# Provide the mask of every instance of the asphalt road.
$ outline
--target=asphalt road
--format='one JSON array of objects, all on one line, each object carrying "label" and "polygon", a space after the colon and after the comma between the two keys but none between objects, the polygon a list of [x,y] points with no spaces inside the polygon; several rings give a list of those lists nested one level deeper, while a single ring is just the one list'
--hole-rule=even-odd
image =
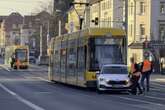
[{"label": "asphalt road", "polygon": [[43,66],[42,68],[36,66],[26,70],[8,70],[1,67],[0,70],[0,110],[165,110],[165,82],[152,82],[151,92],[138,96],[131,95],[128,93],[119,93],[111,92],[112,93],[97,94],[93,89],[93,91],[60,84],[48,82],[47,79],[47,71],[43,70]]}]

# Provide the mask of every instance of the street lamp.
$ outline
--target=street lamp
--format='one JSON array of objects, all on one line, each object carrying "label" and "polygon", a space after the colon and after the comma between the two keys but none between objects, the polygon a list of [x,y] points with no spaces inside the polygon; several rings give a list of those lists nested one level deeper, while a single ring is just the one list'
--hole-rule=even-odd
[{"label": "street lamp", "polygon": [[[61,19],[59,15],[58,24],[58,36],[62,35],[61,34]],[[57,9],[54,11],[59,14],[62,14],[62,11]]]}]

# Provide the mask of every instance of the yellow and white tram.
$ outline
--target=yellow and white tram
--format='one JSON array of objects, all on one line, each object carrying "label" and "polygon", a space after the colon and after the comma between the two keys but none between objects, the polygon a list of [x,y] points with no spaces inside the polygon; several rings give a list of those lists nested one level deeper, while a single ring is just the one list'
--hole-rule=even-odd
[{"label": "yellow and white tram", "polygon": [[96,85],[96,72],[100,69],[102,65],[107,64],[126,64],[126,60],[127,56],[126,55],[127,51],[126,36],[125,31],[121,29],[107,28],[90,28],[76,32],[55,37],[51,42],[51,49],[52,51],[50,57],[49,78],[50,80],[64,83],[83,87],[95,87]]}]

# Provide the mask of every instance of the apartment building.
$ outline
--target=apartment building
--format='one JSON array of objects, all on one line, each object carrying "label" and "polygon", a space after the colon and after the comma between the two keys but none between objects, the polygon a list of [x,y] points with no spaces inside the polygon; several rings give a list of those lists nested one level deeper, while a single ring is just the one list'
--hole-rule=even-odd
[{"label": "apartment building", "polygon": [[0,48],[4,48],[5,44],[5,37],[4,26],[4,22],[3,18],[0,22]]},{"label": "apartment building", "polygon": [[[130,65],[130,58],[134,57],[135,58],[137,62],[142,62],[145,56],[146,57],[147,57],[155,62],[155,68],[158,69],[154,71],[159,71],[160,66],[163,62],[165,69],[165,0],[87,0],[90,4],[89,8],[91,8],[86,13],[90,12],[90,16],[85,16],[86,22],[88,19],[89,26],[92,27],[101,27],[124,28],[124,22],[126,18],[125,15],[126,14],[128,15],[127,19],[128,21],[127,25],[128,49],[128,65]],[[76,13],[74,16],[70,15],[70,20],[68,21],[72,21],[76,22],[75,24],[73,23],[75,27],[77,22],[77,27],[79,23],[79,18],[76,18]],[[125,8],[125,1],[127,1],[127,7]],[[128,8],[128,10],[126,13],[126,8]]]},{"label": "apartment building", "polygon": [[[94,22],[90,22],[90,27],[108,27],[119,28],[123,28],[124,24],[123,26],[124,12],[123,13],[124,5],[124,1],[122,0],[90,0],[90,5],[91,3],[90,10],[90,17],[91,21],[92,21]],[[98,20],[98,24],[97,22]]]},{"label": "apartment building", "polygon": [[80,30],[80,27],[81,29],[84,28],[85,24],[83,23],[88,19],[84,18],[86,17],[86,4],[79,4],[82,3],[86,3],[89,1],[87,0],[74,0],[72,5],[70,9],[69,8],[67,15],[68,13],[68,22],[66,24],[66,26],[65,26],[68,31],[68,33],[74,32]]},{"label": "apartment building", "polygon": [[6,44],[5,43],[5,34],[4,29],[5,31],[4,26],[4,21],[5,17],[0,17],[0,56],[3,56],[4,54],[4,49]]},{"label": "apartment building", "polygon": [[[160,63],[160,60],[165,58],[165,53],[161,50],[165,50],[165,5],[165,0],[128,0],[128,47],[129,45],[128,54],[128,62],[131,57],[133,57],[135,58],[137,62],[141,62],[144,58],[146,56],[147,56],[152,60],[154,60],[158,67]],[[147,47],[144,46],[146,45]],[[147,46],[146,44],[147,42]]]},{"label": "apartment building", "polygon": [[[133,57],[135,58],[137,62],[141,62],[146,56],[150,58],[150,59],[154,61],[157,69],[159,68],[160,61],[165,61],[165,51],[164,53],[165,47],[165,0],[128,0],[128,47],[128,65],[130,61],[129,60],[132,56]],[[158,71],[160,70],[155,70]]]}]

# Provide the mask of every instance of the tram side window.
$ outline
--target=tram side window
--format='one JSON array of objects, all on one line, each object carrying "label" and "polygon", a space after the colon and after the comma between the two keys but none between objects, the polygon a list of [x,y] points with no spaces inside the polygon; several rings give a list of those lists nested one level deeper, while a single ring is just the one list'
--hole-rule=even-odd
[{"label": "tram side window", "polygon": [[54,56],[55,60],[55,73],[59,73],[60,71],[60,54],[59,50],[55,50],[55,58]]},{"label": "tram side window", "polygon": [[80,47],[78,50],[78,72],[84,72],[85,68],[85,51],[84,47]]},{"label": "tram side window", "polygon": [[76,48],[69,48],[69,51],[67,61],[68,64],[67,67],[68,70],[66,70],[70,72],[68,73],[72,76],[73,76],[75,71],[76,65]]},{"label": "tram side window", "polygon": [[65,73],[65,69],[66,61],[66,51],[67,50],[63,49],[61,51],[61,73]]}]

